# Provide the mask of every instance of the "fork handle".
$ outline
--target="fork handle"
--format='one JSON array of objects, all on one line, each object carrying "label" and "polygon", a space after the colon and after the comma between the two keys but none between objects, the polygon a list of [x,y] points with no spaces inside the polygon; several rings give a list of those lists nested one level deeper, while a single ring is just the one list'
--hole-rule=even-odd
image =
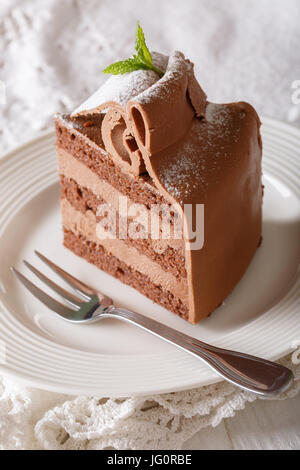
[{"label": "fork handle", "polygon": [[293,374],[291,370],[279,364],[264,359],[239,352],[228,350],[207,344],[156,321],[134,312],[121,308],[111,307],[104,313],[100,316],[118,318],[135,325],[161,338],[174,345],[199,358],[203,361],[225,379],[237,386],[257,394],[266,395],[281,393],[288,389],[293,380]]}]

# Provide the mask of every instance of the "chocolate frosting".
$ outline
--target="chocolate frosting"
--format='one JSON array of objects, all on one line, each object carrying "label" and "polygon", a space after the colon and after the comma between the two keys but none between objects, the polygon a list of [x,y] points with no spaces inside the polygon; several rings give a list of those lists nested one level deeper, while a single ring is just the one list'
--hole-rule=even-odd
[{"label": "chocolate frosting", "polygon": [[193,65],[178,51],[170,55],[164,76],[147,89],[128,101],[125,107],[114,101],[106,102],[95,108],[80,112],[78,116],[86,114],[101,114],[103,118],[101,128],[102,139],[106,150],[114,161],[126,172],[137,177],[146,171],[156,186],[171,203],[177,204],[184,219],[183,204],[205,204],[205,222],[204,247],[200,250],[188,250],[189,233],[186,234],[186,265],[189,287],[189,321],[195,323],[215,309],[222,300],[226,297],[243,275],[255,252],[261,238],[261,210],[262,202],[261,179],[261,140],[259,131],[260,121],[253,107],[246,103],[215,104],[207,102],[205,94],[194,76]]},{"label": "chocolate frosting", "polygon": [[108,101],[95,108],[79,112],[78,116],[86,114],[99,113],[105,113],[101,127],[102,138],[106,149],[117,164],[137,176],[146,171],[145,164],[150,175],[155,178],[151,171],[151,164],[149,157],[173,145],[187,134],[195,115],[200,117],[204,114],[206,102],[206,96],[195,78],[192,63],[184,58],[183,54],[175,51],[169,58],[164,76],[148,88],[127,102],[126,108],[114,101]]}]

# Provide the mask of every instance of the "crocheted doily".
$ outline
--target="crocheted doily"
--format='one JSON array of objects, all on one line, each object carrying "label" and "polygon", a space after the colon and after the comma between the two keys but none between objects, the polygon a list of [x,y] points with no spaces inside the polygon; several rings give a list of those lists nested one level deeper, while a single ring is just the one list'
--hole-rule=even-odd
[{"label": "crocheted doily", "polygon": [[[7,449],[153,449],[180,449],[185,441],[205,426],[217,426],[222,419],[234,416],[235,412],[244,408],[246,404],[260,398],[253,394],[239,389],[224,381],[203,387],[186,391],[146,397],[120,399],[85,397],[73,397],[32,389],[25,389],[0,377],[0,449]],[[300,391],[300,365],[293,364],[290,355],[278,361],[294,370],[295,382],[289,390],[275,399],[284,399],[295,396]]]}]

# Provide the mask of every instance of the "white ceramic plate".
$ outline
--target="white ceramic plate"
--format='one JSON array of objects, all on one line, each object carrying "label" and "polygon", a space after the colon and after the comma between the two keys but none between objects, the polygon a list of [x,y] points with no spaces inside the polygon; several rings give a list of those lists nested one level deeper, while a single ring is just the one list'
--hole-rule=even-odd
[{"label": "white ceramic plate", "polygon": [[0,372],[29,386],[65,393],[116,397],[160,393],[195,387],[219,381],[217,375],[199,360],[135,327],[116,320],[105,320],[95,324],[83,326],[68,324],[51,313],[16,281],[8,268],[13,264],[37,282],[22,264],[22,258],[27,259],[51,274],[32,252],[38,249],[85,282],[97,287],[122,305],[159,320],[199,339],[224,347],[239,350],[274,360],[290,351],[295,340],[300,340],[300,280],[297,271],[299,261],[300,131],[271,119],[264,119],[262,128],[264,147],[264,181],[265,185],[263,242],[243,279],[224,303],[213,315],[196,326],[192,326],[76,256],[63,247],[59,209],[59,188],[52,132],[44,134],[7,155],[0,162],[0,247],[1,351],[6,350],[6,357],[2,357]]}]

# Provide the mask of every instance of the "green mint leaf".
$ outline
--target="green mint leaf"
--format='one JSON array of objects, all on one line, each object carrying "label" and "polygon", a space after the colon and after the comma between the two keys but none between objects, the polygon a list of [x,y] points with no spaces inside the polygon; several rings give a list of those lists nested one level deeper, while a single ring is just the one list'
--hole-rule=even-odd
[{"label": "green mint leaf", "polygon": [[146,44],[144,33],[142,28],[139,23],[138,21],[137,23],[137,28],[135,42],[135,47],[138,57],[141,61],[142,62],[148,65],[152,65],[152,57],[150,52]]},{"label": "green mint leaf", "polygon": [[116,62],[110,65],[103,70],[103,73],[107,73],[116,75],[121,74],[129,73],[130,72],[141,69],[147,69],[148,67],[144,64],[139,61],[136,56],[135,57],[125,60]]},{"label": "green mint leaf", "polygon": [[165,74],[153,65],[152,57],[150,52],[146,44],[144,34],[138,21],[135,42],[135,47],[137,54],[134,54],[131,58],[121,61],[116,62],[110,65],[103,70],[104,73],[108,73],[116,75],[121,74],[132,72],[136,70],[145,69],[153,70],[161,77]]}]

